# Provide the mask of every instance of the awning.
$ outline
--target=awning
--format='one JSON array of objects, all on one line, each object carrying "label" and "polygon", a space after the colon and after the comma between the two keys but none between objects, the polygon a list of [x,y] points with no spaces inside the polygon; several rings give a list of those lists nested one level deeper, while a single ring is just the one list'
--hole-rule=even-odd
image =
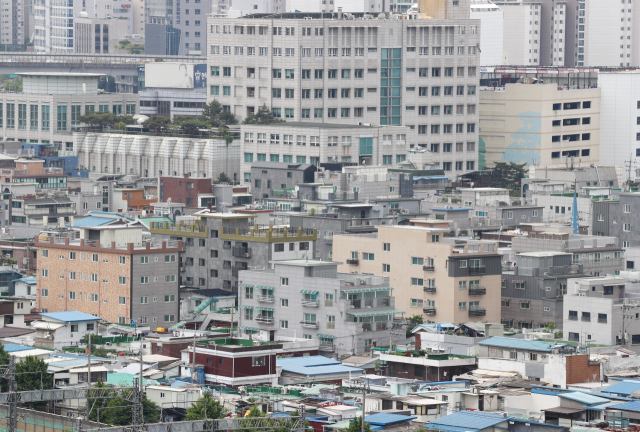
[{"label": "awning", "polygon": [[326,339],[334,339],[337,337],[332,335],[316,334],[315,336],[319,338]]},{"label": "awning", "polygon": [[448,179],[448,177],[446,176],[416,176],[412,178],[414,179],[412,180],[441,180]]},{"label": "awning", "polygon": [[242,305],[241,308],[253,309],[254,307],[255,306],[246,305]]},{"label": "awning", "polygon": [[256,285],[256,289],[261,289],[272,290],[276,289],[274,287],[264,286],[262,286]]},{"label": "awning", "polygon": [[240,328],[244,330],[256,331],[260,331],[260,329],[251,327],[241,326]]},{"label": "awning", "polygon": [[256,310],[267,311],[274,311],[274,309],[273,308],[259,307],[255,307]]},{"label": "awning", "polygon": [[390,309],[386,310],[372,310],[359,312],[355,312],[347,311],[348,314],[353,315],[358,317],[367,316],[377,316],[382,315],[399,314],[403,314],[406,312],[405,311],[394,309]]},{"label": "awning", "polygon": [[307,290],[300,290],[299,292],[303,294],[307,294],[316,295],[320,292],[319,291]]},{"label": "awning", "polygon": [[392,287],[376,287],[372,288],[363,288],[351,289],[341,290],[341,292],[348,293],[372,292],[379,291],[385,291],[394,290],[394,288]]},{"label": "awning", "polygon": [[252,287],[254,286],[250,284],[243,284],[240,286],[245,287],[253,288]]}]

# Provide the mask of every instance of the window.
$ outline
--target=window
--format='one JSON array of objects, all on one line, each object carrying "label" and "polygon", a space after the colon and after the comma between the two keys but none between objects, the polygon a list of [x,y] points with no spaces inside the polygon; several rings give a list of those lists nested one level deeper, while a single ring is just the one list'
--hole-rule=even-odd
[{"label": "window", "polygon": [[411,278],[411,285],[414,286],[424,286],[424,280],[421,278]]},{"label": "window", "polygon": [[119,296],[118,304],[121,305],[126,305],[126,297],[123,296]]},{"label": "window", "polygon": [[363,260],[366,261],[373,261],[374,259],[374,255],[373,253],[369,253],[363,252]]},{"label": "window", "polygon": [[412,257],[412,265],[418,265],[423,266],[424,264],[424,258],[418,257]]},{"label": "window", "polygon": [[126,285],[126,277],[124,276],[119,276],[119,284],[122,285]]},{"label": "window", "polygon": [[148,284],[149,282],[149,277],[147,276],[142,276],[140,279],[140,283],[143,284]]},{"label": "window", "polygon": [[166,303],[175,302],[176,300],[176,295],[174,294],[172,295],[165,295],[164,298],[164,302]]},{"label": "window", "polygon": [[266,364],[266,356],[254,356],[256,357],[252,357],[252,366],[254,367],[258,367],[265,366]]},{"label": "window", "polygon": [[388,264],[382,264],[382,269],[383,273],[390,273],[390,265]]},{"label": "window", "polygon": [[411,307],[420,308],[424,307],[423,306],[423,300],[421,299],[413,299],[412,297],[411,302]]},{"label": "window", "polygon": [[383,251],[387,252],[390,251],[390,243],[383,243]]}]

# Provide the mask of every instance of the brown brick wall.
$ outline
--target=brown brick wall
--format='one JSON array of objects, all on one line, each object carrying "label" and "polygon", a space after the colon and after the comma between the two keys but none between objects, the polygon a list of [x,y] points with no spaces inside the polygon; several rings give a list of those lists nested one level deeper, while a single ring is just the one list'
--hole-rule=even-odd
[{"label": "brown brick wall", "polygon": [[[169,197],[173,203],[189,203],[189,207],[198,207],[197,198],[198,194],[207,194],[212,192],[212,182],[210,178],[205,179],[168,177],[161,177],[160,179],[162,186],[161,188],[162,192],[161,201],[166,202]],[[187,187],[188,183],[193,183],[193,189]],[[190,204],[188,199],[193,199],[193,204]]]},{"label": "brown brick wall", "polygon": [[598,363],[590,364],[588,360],[588,355],[575,355],[566,357],[566,384],[582,383],[587,382],[600,382],[600,366]]}]

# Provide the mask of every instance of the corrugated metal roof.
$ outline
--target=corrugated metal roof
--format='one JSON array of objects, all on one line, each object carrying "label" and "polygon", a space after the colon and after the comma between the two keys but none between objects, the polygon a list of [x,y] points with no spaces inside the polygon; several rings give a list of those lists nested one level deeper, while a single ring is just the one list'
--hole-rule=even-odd
[{"label": "corrugated metal roof", "polygon": [[442,430],[467,430],[482,430],[506,421],[513,418],[511,417],[502,418],[502,415],[475,411],[459,411],[459,412],[434,420],[429,423],[429,428],[432,428]]},{"label": "corrugated metal roof", "polygon": [[636,412],[640,412],[640,400],[635,400],[637,401],[631,401],[611,406],[609,408],[617,410],[631,411]]},{"label": "corrugated metal roof", "polygon": [[479,345],[493,346],[505,348],[518,349],[533,351],[551,352],[552,348],[558,344],[547,342],[530,340],[502,337],[492,337],[492,338],[479,342]]},{"label": "corrugated metal roof", "polygon": [[94,321],[102,320],[101,318],[88,314],[77,311],[68,311],[64,312],[58,312],[44,313],[40,313],[41,316],[53,319],[64,322]]},{"label": "corrugated metal roof", "polygon": [[5,344],[4,347],[5,351],[10,352],[8,353],[20,351],[32,350],[34,349],[33,347],[29,347],[16,344]]},{"label": "corrugated metal roof", "polygon": [[570,392],[566,393],[559,393],[558,396],[562,398],[568,399],[580,402],[588,405],[602,403],[609,401],[609,399],[604,398],[596,396],[596,395],[583,392]]},{"label": "corrugated metal roof", "polygon": [[322,356],[306,356],[302,357],[296,357],[276,359],[276,364],[279,366],[315,367],[319,366],[334,365],[341,365],[340,361],[332,359]]},{"label": "corrugated metal roof", "polygon": [[99,226],[104,225],[110,223],[116,222],[118,219],[105,218],[103,217],[88,216],[84,218],[73,221],[73,228],[84,227]]},{"label": "corrugated metal roof", "polygon": [[627,396],[636,391],[640,390],[640,381],[625,380],[617,383],[603,390],[602,389],[602,393],[608,393],[622,395]]},{"label": "corrugated metal roof", "polygon": [[388,425],[405,422],[417,419],[417,417],[403,415],[382,413],[376,413],[376,414],[365,416],[365,421],[373,425],[385,426]]},{"label": "corrugated metal roof", "polygon": [[353,373],[362,372],[364,369],[350,367],[342,365],[339,361],[330,359],[322,356],[308,356],[306,357],[300,357],[276,359],[276,363],[278,366],[282,366],[282,370],[285,371],[298,374],[311,376],[332,374],[347,373],[351,372]]}]

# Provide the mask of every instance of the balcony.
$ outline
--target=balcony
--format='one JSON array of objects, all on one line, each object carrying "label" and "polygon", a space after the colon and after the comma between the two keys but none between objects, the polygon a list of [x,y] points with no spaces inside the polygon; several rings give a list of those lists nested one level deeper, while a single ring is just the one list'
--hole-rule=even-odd
[{"label": "balcony", "polygon": [[469,288],[469,295],[474,296],[486,295],[487,290],[483,287],[479,287],[477,288]]},{"label": "balcony", "polygon": [[434,315],[436,314],[436,310],[435,307],[425,307],[427,308],[423,308],[423,313],[427,315]]},{"label": "balcony", "polygon": [[472,317],[477,317],[486,316],[486,310],[485,308],[475,307],[469,309],[469,316]]},{"label": "balcony", "polygon": [[469,267],[469,275],[485,275],[486,273],[486,268],[483,266],[479,266],[477,267]]},{"label": "balcony", "polygon": [[424,271],[428,271],[431,272],[435,271],[435,270],[434,266],[430,266],[424,265],[423,268]]},{"label": "balcony", "polygon": [[310,300],[304,299],[300,301],[300,304],[304,307],[319,307],[319,300]]},{"label": "balcony", "polygon": [[591,318],[590,316],[588,317],[583,317],[585,316],[581,317],[581,321],[586,322],[591,322]]},{"label": "balcony", "polygon": [[436,293],[436,287],[430,286],[426,287],[424,287],[424,292],[429,293]]},{"label": "balcony", "polygon": [[233,247],[232,250],[232,256],[239,258],[250,258],[251,256],[251,248],[239,247]]},{"label": "balcony", "polygon": [[387,307],[391,306],[391,297],[380,297],[378,298],[356,299],[350,301],[350,308],[353,309],[378,308]]},{"label": "balcony", "polygon": [[335,350],[335,346],[331,343],[320,343],[319,347],[319,351],[329,352],[333,352]]},{"label": "balcony", "polygon": [[359,260],[357,259],[348,259],[346,260],[347,264],[353,265],[357,265],[359,264]]},{"label": "balcony", "polygon": [[376,323],[364,323],[362,324],[362,328],[363,332],[380,331],[386,330],[390,328],[390,326],[388,322],[380,322]]},{"label": "balcony", "polygon": [[607,322],[607,318],[598,318],[598,323],[602,323],[606,324]]},{"label": "balcony", "polygon": [[315,321],[302,321],[301,323],[304,328],[308,328],[317,329],[319,328],[319,322]]},{"label": "balcony", "polygon": [[273,296],[257,296],[257,300],[258,302],[267,303],[274,303],[275,301],[275,297]]},{"label": "balcony", "polygon": [[273,324],[274,320],[274,318],[273,317],[263,316],[259,316],[255,318],[256,322],[260,323],[261,324]]},{"label": "balcony", "polygon": [[568,320],[575,321],[579,320],[578,319],[578,317],[577,316],[569,315],[568,318]]}]

